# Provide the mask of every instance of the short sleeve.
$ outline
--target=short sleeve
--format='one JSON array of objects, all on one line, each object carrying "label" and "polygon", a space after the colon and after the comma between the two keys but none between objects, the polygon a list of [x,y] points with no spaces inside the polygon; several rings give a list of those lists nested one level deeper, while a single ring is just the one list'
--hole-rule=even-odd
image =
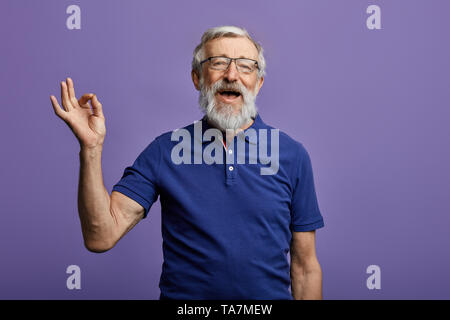
[{"label": "short sleeve", "polygon": [[294,180],[293,193],[291,205],[291,227],[293,231],[311,231],[320,228],[324,226],[323,218],[319,209],[318,203],[316,195],[311,161],[308,153],[304,147],[300,144],[299,154],[296,163],[296,168],[294,171]]},{"label": "short sleeve", "polygon": [[135,161],[132,166],[126,167],[122,176],[118,183],[113,186],[112,191],[116,191],[121,193],[136,201],[145,208],[144,219],[147,216],[151,206],[157,199],[159,194],[158,187],[158,175],[160,163],[161,153],[158,139],[156,139],[146,147],[140,154]]}]

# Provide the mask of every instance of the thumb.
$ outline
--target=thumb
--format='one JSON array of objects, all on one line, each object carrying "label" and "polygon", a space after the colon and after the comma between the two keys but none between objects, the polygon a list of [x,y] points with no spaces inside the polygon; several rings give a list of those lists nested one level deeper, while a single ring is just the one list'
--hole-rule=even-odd
[{"label": "thumb", "polygon": [[97,116],[104,118],[103,112],[102,109],[102,105],[99,101],[95,93],[91,101],[93,112],[94,115]]}]

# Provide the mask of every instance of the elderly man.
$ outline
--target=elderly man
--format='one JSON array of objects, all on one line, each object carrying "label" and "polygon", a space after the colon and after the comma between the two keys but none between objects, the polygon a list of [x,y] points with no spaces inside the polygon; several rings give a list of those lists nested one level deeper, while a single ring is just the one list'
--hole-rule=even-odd
[{"label": "elderly man", "polygon": [[[126,168],[122,177],[109,195],[103,184],[101,169],[101,152],[106,131],[102,106],[95,94],[85,94],[77,102],[71,78],[61,84],[63,111],[53,95],[51,99],[55,113],[69,125],[80,143],[80,175],[78,205],[84,240],[87,249],[94,252],[103,252],[110,249],[145,216],[159,195],[162,209],[163,264],[160,282],[161,299],[322,299],[322,273],[315,251],[315,230],[325,226],[317,202],[310,159],[303,145],[266,124],[256,110],[255,99],[263,84],[265,65],[262,47],[242,28],[224,26],[207,30],[195,50],[192,65],[192,78],[195,88],[200,91],[199,103],[206,116],[182,129],[194,137],[182,153],[190,159],[194,159],[212,145],[223,153],[214,157],[222,161],[185,161],[181,163],[174,161],[175,148],[180,142],[179,130],[162,134],[149,144],[137,158],[133,165]],[[253,146],[276,153],[276,169],[268,174],[261,173],[268,161],[252,159]],[[217,131],[206,140],[208,129]],[[290,249],[291,265],[286,256]]]}]

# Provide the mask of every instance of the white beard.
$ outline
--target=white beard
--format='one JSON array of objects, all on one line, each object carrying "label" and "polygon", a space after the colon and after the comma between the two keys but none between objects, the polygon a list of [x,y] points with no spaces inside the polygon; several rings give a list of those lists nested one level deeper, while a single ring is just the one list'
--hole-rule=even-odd
[{"label": "white beard", "polygon": [[[257,109],[255,104],[256,94],[249,91],[241,84],[237,83],[226,83],[222,80],[218,80],[209,88],[204,87],[203,79],[200,79],[200,87],[199,104],[202,110],[206,115],[207,121],[220,130],[225,132],[227,129],[235,132],[240,128],[250,123],[257,113]],[[236,113],[233,105],[217,102],[215,98],[216,92],[222,89],[234,89],[239,90],[243,98],[243,104],[240,111]]]}]

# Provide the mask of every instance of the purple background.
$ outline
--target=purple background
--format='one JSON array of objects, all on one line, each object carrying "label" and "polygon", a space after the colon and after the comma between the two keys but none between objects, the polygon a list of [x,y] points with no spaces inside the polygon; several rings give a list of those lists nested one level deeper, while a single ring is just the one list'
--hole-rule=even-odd
[{"label": "purple background", "polygon": [[[317,253],[323,272],[324,299],[450,299],[449,221],[450,160],[449,95],[450,54],[448,17],[450,3],[444,0],[384,1],[341,0],[275,1],[23,1],[0,1],[0,40],[1,140],[0,299],[158,299],[162,258],[159,200],[152,208],[147,219],[143,220],[110,251],[102,254],[91,253],[84,249],[77,209],[79,146],[71,131],[53,112],[49,98],[52,93],[60,99],[59,82],[70,76],[74,81],[77,96],[89,92],[95,92],[104,106],[107,132],[102,161],[104,182],[109,191],[141,151],[159,134],[188,124],[201,118],[196,92],[189,76],[192,52],[206,28],[222,25],[237,25],[245,28],[264,46],[268,65],[266,79],[257,102],[263,120],[287,133],[304,144],[311,156],[320,208],[326,227],[317,231]],[[381,6],[382,30],[368,30],[366,9],[371,3]],[[71,3],[81,6],[81,30],[68,30],[66,9]],[[366,268],[373,263],[381,267],[381,290],[368,290]],[[71,263],[81,267],[81,290],[68,290],[66,269]]]}]

